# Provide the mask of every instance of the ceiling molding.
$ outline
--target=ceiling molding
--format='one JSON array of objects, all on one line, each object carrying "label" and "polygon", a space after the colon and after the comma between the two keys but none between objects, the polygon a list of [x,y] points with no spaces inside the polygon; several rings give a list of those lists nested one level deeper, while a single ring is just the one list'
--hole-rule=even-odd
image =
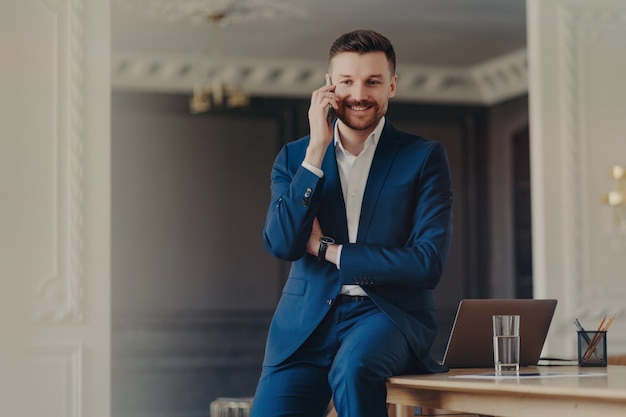
[{"label": "ceiling molding", "polygon": [[[219,80],[225,83],[240,84],[251,96],[264,97],[310,97],[311,92],[323,85],[326,68],[324,63],[283,60],[235,59],[225,58],[221,60],[200,59],[196,56],[132,55],[112,53],[112,85],[114,89],[169,93],[191,93],[198,80]],[[395,100],[419,102],[482,105],[492,105],[527,93],[528,87],[526,50],[522,49],[487,61],[472,67],[464,68],[421,66],[398,66],[398,91]]]},{"label": "ceiling molding", "polygon": [[114,0],[115,4],[122,10],[135,15],[164,22],[184,22],[188,24],[205,24],[209,21],[217,22],[222,26],[227,26],[233,24],[244,24],[252,22],[297,18],[307,18],[307,13],[298,5],[289,0],[159,0]]}]

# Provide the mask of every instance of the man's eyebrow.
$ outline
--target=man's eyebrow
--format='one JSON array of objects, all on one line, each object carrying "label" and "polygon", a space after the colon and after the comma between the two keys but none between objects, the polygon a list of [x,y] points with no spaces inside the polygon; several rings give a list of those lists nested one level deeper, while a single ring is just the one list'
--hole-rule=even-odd
[{"label": "man's eyebrow", "polygon": [[[382,78],[385,76],[382,74],[372,74],[367,77],[367,78],[371,79],[372,78]],[[339,74],[339,77],[342,78],[351,78],[355,77],[353,75],[343,74]]]}]

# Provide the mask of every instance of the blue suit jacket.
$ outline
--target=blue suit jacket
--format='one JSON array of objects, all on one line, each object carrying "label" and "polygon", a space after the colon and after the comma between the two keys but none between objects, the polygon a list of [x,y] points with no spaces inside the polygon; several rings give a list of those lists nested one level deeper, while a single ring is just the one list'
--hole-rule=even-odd
[{"label": "blue suit jacket", "polygon": [[[449,249],[452,229],[452,198],[450,174],[446,152],[440,143],[398,131],[386,121],[373,159],[364,194],[356,243],[348,243],[346,212],[333,142],[329,146],[322,165],[324,177],[320,178],[301,166],[309,140],[308,136],[285,145],[276,158],[272,171],[271,200],[264,230],[265,245],[274,256],[293,263],[269,330],[264,363],[270,366],[280,364],[301,345],[328,312],[343,284],[358,284],[406,335],[423,369],[432,372],[446,370],[431,360],[428,352],[437,331],[432,291],[440,280]],[[331,263],[318,261],[304,250],[316,216],[323,232],[343,245],[339,270]]]}]

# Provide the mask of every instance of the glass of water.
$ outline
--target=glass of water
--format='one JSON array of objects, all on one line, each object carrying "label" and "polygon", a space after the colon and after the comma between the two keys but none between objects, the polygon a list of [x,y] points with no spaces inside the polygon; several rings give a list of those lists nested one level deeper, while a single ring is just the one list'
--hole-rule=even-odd
[{"label": "glass of water", "polygon": [[506,374],[517,374],[519,371],[520,349],[520,338],[519,333],[520,315],[493,315],[493,340],[494,362],[496,373],[501,375]]}]

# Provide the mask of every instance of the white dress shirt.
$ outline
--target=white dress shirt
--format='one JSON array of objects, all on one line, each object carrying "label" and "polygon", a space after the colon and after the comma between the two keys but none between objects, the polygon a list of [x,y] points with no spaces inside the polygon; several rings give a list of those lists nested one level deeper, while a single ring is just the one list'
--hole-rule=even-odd
[{"label": "white dress shirt", "polygon": [[[363,197],[370,169],[378,142],[385,122],[385,117],[382,117],[377,126],[365,141],[363,150],[357,155],[353,155],[344,148],[341,142],[337,124],[334,129],[334,141],[336,157],[346,210],[349,242],[352,243],[356,242]],[[353,296],[359,296],[367,295],[359,285],[343,285],[340,293]],[[323,171],[304,162],[303,166],[319,176],[323,177]],[[339,244],[337,268],[340,269],[340,262],[342,245]]]}]

